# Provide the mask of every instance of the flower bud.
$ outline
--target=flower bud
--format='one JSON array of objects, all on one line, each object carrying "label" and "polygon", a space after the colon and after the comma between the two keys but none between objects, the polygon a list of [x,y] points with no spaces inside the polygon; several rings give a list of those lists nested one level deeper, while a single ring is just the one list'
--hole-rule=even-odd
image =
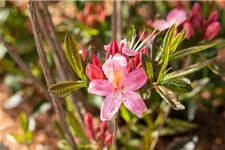
[{"label": "flower bud", "polygon": [[183,24],[183,28],[187,29],[186,30],[186,39],[190,39],[194,34],[194,31],[192,25],[188,22],[187,22]]},{"label": "flower bud", "polygon": [[108,52],[106,55],[106,58],[104,59],[108,59],[110,55],[114,56],[117,52],[118,53],[119,50],[117,42],[114,40],[108,45],[104,46],[105,50],[109,51]]},{"label": "flower bud", "polygon": [[201,7],[199,3],[195,3],[193,7],[192,8],[192,14],[196,14],[194,15],[198,14],[201,14]]},{"label": "flower bud", "polygon": [[91,14],[93,10],[93,4],[89,3],[87,3],[84,8],[84,15],[87,16]]},{"label": "flower bud", "polygon": [[221,29],[220,23],[218,22],[214,22],[210,24],[206,29],[205,33],[204,38],[208,40],[211,40],[216,37],[219,33]]},{"label": "flower bud", "polygon": [[83,61],[85,61],[87,57],[87,50],[84,48],[85,49],[81,50],[81,56]]},{"label": "flower bud", "polygon": [[208,25],[212,23],[217,21],[219,17],[219,14],[217,10],[216,10],[212,12],[208,18],[207,23]]},{"label": "flower bud", "polygon": [[95,139],[95,134],[93,124],[93,117],[90,113],[86,113],[84,117],[84,122],[86,131],[87,137],[91,139]]},{"label": "flower bud", "polygon": [[112,133],[108,133],[110,134],[107,134],[104,140],[104,145],[107,146],[111,144],[112,142],[112,137],[113,139]]},{"label": "flower bud", "polygon": [[104,76],[102,70],[100,69],[96,66],[92,64],[88,64],[86,68],[86,74],[90,80],[99,79],[104,79]]},{"label": "flower bud", "polygon": [[100,129],[101,133],[105,133],[107,129],[107,125],[106,122],[101,122],[100,125]]},{"label": "flower bud", "polygon": [[92,54],[92,64],[100,68],[101,68],[101,63],[98,57],[93,53]]}]

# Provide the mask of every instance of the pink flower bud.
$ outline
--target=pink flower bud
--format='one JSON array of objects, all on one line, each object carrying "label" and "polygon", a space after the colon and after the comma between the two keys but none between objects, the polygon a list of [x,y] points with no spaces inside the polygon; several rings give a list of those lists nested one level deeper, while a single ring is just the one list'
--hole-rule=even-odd
[{"label": "pink flower bud", "polygon": [[81,53],[82,59],[84,62],[86,60],[87,54],[87,50],[84,48]]},{"label": "pink flower bud", "polygon": [[216,10],[212,12],[208,18],[207,23],[208,26],[210,24],[217,21],[219,17],[219,14],[217,10]]},{"label": "pink flower bud", "polygon": [[113,137],[111,133],[107,134],[104,140],[104,145],[107,146],[111,144],[112,143],[112,139]]},{"label": "pink flower bud", "polygon": [[93,117],[90,113],[86,113],[84,117],[84,122],[86,131],[87,137],[91,139],[95,139],[95,134],[93,124]]},{"label": "pink flower bud", "polygon": [[220,23],[218,22],[214,22],[210,24],[206,29],[205,33],[204,38],[208,40],[211,40],[216,37],[219,33],[221,29]]},{"label": "pink flower bud", "polygon": [[92,64],[100,68],[101,68],[101,63],[98,57],[93,53],[92,54]]},{"label": "pink flower bud", "polygon": [[96,135],[96,139],[99,140],[103,140],[104,136],[104,134],[100,132],[99,131]]},{"label": "pink flower bud", "polygon": [[194,34],[194,31],[192,25],[188,22],[187,22],[183,24],[183,28],[187,29],[186,30],[186,39],[190,39]]},{"label": "pink flower bud", "polygon": [[87,25],[89,26],[93,26],[95,24],[95,20],[94,15],[90,15],[92,14],[89,15],[84,17],[87,17],[86,20]]},{"label": "pink flower bud", "polygon": [[87,16],[91,14],[93,10],[93,8],[91,7],[93,7],[91,3],[87,3],[84,8],[84,15]]},{"label": "pink flower bud", "polygon": [[193,7],[192,8],[192,14],[201,14],[201,7],[199,3],[195,3]]},{"label": "pink flower bud", "polygon": [[101,70],[96,66],[92,64],[88,64],[86,68],[86,74],[90,80],[99,79],[104,79],[104,76],[102,70]]},{"label": "pink flower bud", "polygon": [[101,133],[105,133],[107,129],[107,125],[106,122],[101,122],[100,125],[100,129]]},{"label": "pink flower bud", "polygon": [[106,58],[104,59],[108,59],[110,55],[114,56],[117,52],[118,53],[119,50],[117,42],[114,40],[108,45],[103,47],[109,52],[106,54]]}]

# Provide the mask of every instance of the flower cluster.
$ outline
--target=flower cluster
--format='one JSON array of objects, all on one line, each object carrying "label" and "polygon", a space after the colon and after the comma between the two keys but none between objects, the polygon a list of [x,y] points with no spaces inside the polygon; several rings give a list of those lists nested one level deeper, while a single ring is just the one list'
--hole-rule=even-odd
[{"label": "flower cluster", "polygon": [[167,16],[166,20],[160,19],[154,21],[148,20],[146,24],[157,29],[157,30],[161,31],[170,27],[171,27],[175,22],[177,27],[181,25],[187,30],[186,35],[186,39],[190,39],[194,35],[203,33],[202,38],[207,40],[211,40],[215,38],[219,33],[221,29],[221,25],[218,21],[219,16],[218,11],[214,10],[216,11],[211,12],[211,13],[207,20],[203,17],[201,10],[201,7],[199,3],[195,3],[192,9],[190,16],[188,16],[187,12],[181,8],[176,8],[170,11]]},{"label": "flower cluster", "polygon": [[102,65],[100,61],[93,53],[92,56],[92,63],[88,63],[86,69],[86,73],[89,79],[90,79],[90,83],[88,88],[88,92],[92,94],[96,94],[105,97],[104,101],[101,107],[101,121],[110,120],[119,109],[122,102],[126,108],[135,114],[139,117],[141,117],[143,112],[147,109],[144,102],[141,97],[136,91],[142,87],[147,81],[147,77],[141,65],[141,54],[149,55],[146,47],[142,48],[139,46],[131,44],[129,45],[126,40],[121,40],[119,46],[116,41],[112,41],[109,45],[104,46],[104,48],[107,52],[105,57],[105,61]]},{"label": "flower cluster", "polygon": [[191,15],[188,20],[188,21],[183,24],[184,28],[187,28],[187,39],[189,39],[196,33],[200,32],[204,33],[203,38],[209,40],[211,40],[215,38],[219,33],[221,29],[220,23],[218,21],[219,16],[218,11],[214,10],[216,11],[211,12],[207,20],[204,18],[201,12],[201,7],[199,3],[195,3],[192,9],[192,11]]},{"label": "flower cluster", "polygon": [[78,12],[76,13],[76,17],[78,21],[83,23],[90,27],[92,27],[97,23],[102,23],[105,19],[106,15],[103,5],[99,3],[95,4],[91,3],[87,3],[84,8],[83,12]]},{"label": "flower cluster", "polygon": [[98,127],[94,127],[93,121],[93,117],[90,113],[86,113],[84,117],[85,128],[86,134],[90,141],[91,140],[94,144],[94,145],[99,147],[96,149],[100,149],[111,144],[112,142],[112,134],[108,129],[106,122],[101,122],[99,126]]}]

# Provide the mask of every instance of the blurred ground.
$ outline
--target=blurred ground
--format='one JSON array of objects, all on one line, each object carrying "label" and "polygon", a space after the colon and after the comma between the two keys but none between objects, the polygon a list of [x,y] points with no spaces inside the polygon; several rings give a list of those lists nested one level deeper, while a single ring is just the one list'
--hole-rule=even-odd
[{"label": "blurred ground", "polygon": [[43,149],[50,150],[56,150],[57,148],[56,144],[59,139],[58,138],[56,134],[56,132],[53,125],[56,118],[54,115],[50,115],[50,113],[43,113],[38,116],[36,120],[36,125],[35,134],[33,142],[30,146],[30,148],[24,145],[19,144],[10,141],[7,135],[10,133],[16,133],[20,134],[21,133],[19,121],[19,113],[23,111],[27,114],[30,114],[35,103],[35,97],[31,97],[33,98],[25,101],[20,105],[14,109],[6,110],[2,107],[3,103],[9,98],[10,94],[10,92],[8,88],[0,82],[0,142],[11,150],[45,150]]}]

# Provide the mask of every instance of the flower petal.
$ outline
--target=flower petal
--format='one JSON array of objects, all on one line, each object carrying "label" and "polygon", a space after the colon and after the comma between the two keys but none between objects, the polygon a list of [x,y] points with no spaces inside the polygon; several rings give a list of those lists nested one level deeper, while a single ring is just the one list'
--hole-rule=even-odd
[{"label": "flower petal", "polygon": [[140,95],[135,92],[131,91],[128,91],[122,95],[123,99],[125,99],[125,101],[123,103],[126,108],[135,114],[139,117],[142,117],[143,112],[147,110],[147,106],[146,108],[145,104]]},{"label": "flower petal", "polygon": [[124,78],[127,73],[127,63],[126,58],[119,54],[115,54],[113,58],[109,58],[104,64],[102,67],[102,69],[105,75],[108,79],[108,80],[114,84],[114,86],[121,86],[122,82]]},{"label": "flower petal", "polygon": [[170,27],[166,20],[159,19],[159,20],[154,21],[152,25],[153,27],[159,29],[157,30],[161,31],[165,29]]},{"label": "flower petal", "polygon": [[102,121],[111,120],[115,113],[118,111],[121,104],[121,100],[117,97],[113,96],[113,93],[112,93],[105,98],[101,107],[101,116],[100,116]]},{"label": "flower petal", "polygon": [[174,9],[170,11],[167,17],[167,20],[169,24],[169,26],[172,26],[175,22],[177,27],[178,26],[183,23],[183,22],[187,20],[187,16],[185,11],[184,10]]},{"label": "flower petal", "polygon": [[144,68],[138,68],[134,70],[129,73],[126,77],[126,79],[123,84],[124,87],[129,90],[135,91],[142,87],[146,82],[147,81],[147,77],[143,69]]},{"label": "flower petal", "polygon": [[89,85],[88,90],[89,93],[98,95],[102,96],[106,96],[112,93],[113,89],[113,85],[107,80],[102,80],[96,79],[98,80],[92,80]]}]

